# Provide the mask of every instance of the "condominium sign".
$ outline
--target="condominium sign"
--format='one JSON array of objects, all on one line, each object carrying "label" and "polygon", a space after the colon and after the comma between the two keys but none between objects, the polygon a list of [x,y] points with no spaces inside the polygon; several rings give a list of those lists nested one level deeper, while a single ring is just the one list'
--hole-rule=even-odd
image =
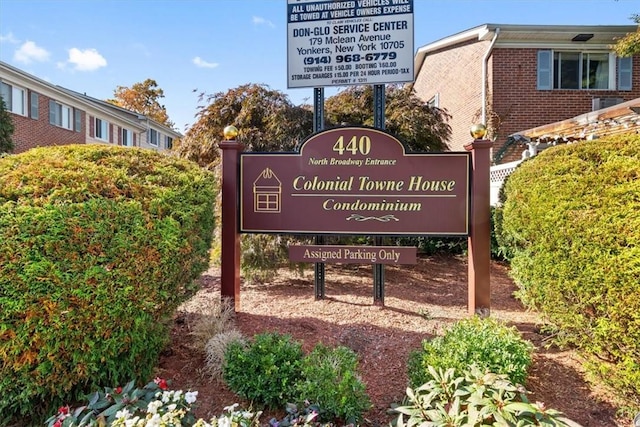
[{"label": "condominium sign", "polygon": [[469,231],[470,187],[470,154],[465,152],[427,153],[408,153],[401,141],[382,131],[364,127],[340,127],[321,132],[310,137],[293,153],[240,153],[240,232],[257,232],[365,235],[467,235]]},{"label": "condominium sign", "polygon": [[377,84],[411,82],[414,76],[413,21],[413,0],[349,0],[345,1],[325,0],[287,0],[288,88]]}]

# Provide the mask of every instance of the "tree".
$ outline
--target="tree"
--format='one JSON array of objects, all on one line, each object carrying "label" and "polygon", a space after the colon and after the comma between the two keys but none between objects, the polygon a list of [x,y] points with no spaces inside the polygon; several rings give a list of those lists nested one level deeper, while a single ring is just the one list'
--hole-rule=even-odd
[{"label": "tree", "polygon": [[159,99],[164,98],[164,93],[162,89],[158,87],[157,82],[152,79],[146,79],[143,83],[134,83],[131,87],[119,86],[114,90],[115,98],[107,100],[109,103],[146,116],[146,117],[170,128],[174,128],[174,123],[170,121],[165,107],[159,103]]},{"label": "tree", "polygon": [[[385,129],[395,135],[413,151],[442,151],[447,149],[446,141],[451,133],[451,128],[446,122],[450,117],[445,111],[430,107],[418,98],[409,86],[399,86],[391,85],[386,88],[385,99]],[[326,100],[326,120],[330,126],[343,124],[373,126],[373,86],[353,86]]]},{"label": "tree", "polygon": [[197,162],[202,166],[212,168],[216,166],[219,158],[219,150],[216,144],[223,139],[223,129],[230,124],[239,129],[237,140],[245,145],[247,151],[290,151],[312,132],[313,114],[308,107],[298,107],[293,105],[284,93],[259,84],[247,84],[225,92],[221,92],[211,95],[201,94],[200,98],[209,105],[199,108],[196,122],[188,131],[176,149],[178,155]]},{"label": "tree", "polygon": [[612,47],[615,52],[618,56],[625,57],[631,56],[635,55],[640,54],[640,14],[633,14],[630,19],[632,19],[635,23],[639,25],[637,30],[633,33],[629,33],[625,36],[617,40],[615,44]]},{"label": "tree", "polygon": [[13,142],[12,137],[14,130],[14,126],[11,114],[7,111],[4,100],[0,96],[0,153],[11,152],[15,147]]},{"label": "tree", "polygon": [[[311,135],[313,127],[313,114],[309,105],[294,106],[284,93],[259,84],[247,84],[228,91],[200,97],[209,105],[200,108],[196,123],[190,128],[177,148],[178,155],[197,162],[202,166],[211,168],[216,166],[219,159],[217,144],[221,139],[224,127],[232,124],[239,129],[238,141],[244,143],[246,151],[289,151]],[[450,117],[445,111],[430,107],[419,99],[408,87],[388,86],[386,92],[386,129],[400,139],[413,151],[447,150],[446,141],[450,135],[450,126],[445,122]],[[371,86],[354,86],[328,99],[325,104],[325,128],[346,124],[373,126],[373,90]]]}]

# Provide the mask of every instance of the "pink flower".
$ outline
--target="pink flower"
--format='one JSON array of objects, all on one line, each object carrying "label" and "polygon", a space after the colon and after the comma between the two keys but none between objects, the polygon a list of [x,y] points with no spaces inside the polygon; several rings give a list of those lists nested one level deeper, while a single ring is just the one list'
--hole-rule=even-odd
[{"label": "pink flower", "polygon": [[121,394],[122,390],[122,387],[116,387],[114,391],[115,391],[116,394]]}]

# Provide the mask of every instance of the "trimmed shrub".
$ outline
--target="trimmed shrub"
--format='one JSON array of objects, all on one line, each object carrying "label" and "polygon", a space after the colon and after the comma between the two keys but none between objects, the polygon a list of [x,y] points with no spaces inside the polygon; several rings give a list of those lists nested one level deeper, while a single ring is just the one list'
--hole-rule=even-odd
[{"label": "trimmed shrub", "polygon": [[490,318],[485,319],[475,316],[457,322],[442,336],[423,341],[422,349],[411,353],[408,365],[408,376],[412,387],[418,387],[433,379],[429,367],[437,369],[445,369],[454,368],[456,376],[461,376],[468,367],[474,365],[482,371],[505,375],[514,383],[524,384],[527,374],[527,370],[532,361],[533,345],[522,338],[517,330],[513,327],[509,327],[498,321]]},{"label": "trimmed shrub", "polygon": [[0,158],[0,337],[0,422],[23,416],[42,417],[52,408],[74,400],[103,384],[123,384],[133,378],[141,382],[150,376],[166,340],[170,319],[176,307],[196,291],[193,281],[208,265],[208,254],[213,228],[213,201],[216,183],[193,163],[146,150],[91,145],[38,148],[22,154]]},{"label": "trimmed shrub", "polygon": [[302,378],[296,385],[298,396],[298,403],[307,401],[319,408],[319,421],[333,422],[338,419],[344,421],[343,425],[359,425],[363,420],[363,413],[371,407],[371,403],[365,387],[357,372],[358,359],[354,351],[346,347],[330,348],[322,344],[317,344],[310,354],[305,357],[302,363]]},{"label": "trimmed shrub", "polygon": [[508,179],[504,190],[505,200],[502,210],[502,232],[511,253],[511,272],[519,288],[518,295],[527,306],[540,310],[555,330],[557,343],[574,345],[589,358],[589,370],[614,387],[640,399],[640,135],[629,134],[548,149],[520,166]]},{"label": "trimmed shrub", "polygon": [[228,344],[224,357],[223,376],[224,380],[232,391],[242,397],[249,400],[255,405],[263,405],[272,409],[283,407],[295,398],[295,383],[299,380],[301,373],[301,364],[304,355],[299,342],[292,340],[290,335],[282,335],[278,333],[263,333],[254,336],[253,340],[247,344],[240,341],[233,341]]}]

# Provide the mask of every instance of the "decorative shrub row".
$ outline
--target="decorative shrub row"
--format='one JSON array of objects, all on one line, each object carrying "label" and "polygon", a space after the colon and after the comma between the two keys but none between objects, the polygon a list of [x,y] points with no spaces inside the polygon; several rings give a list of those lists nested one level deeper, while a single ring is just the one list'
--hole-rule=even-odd
[{"label": "decorative shrub row", "polygon": [[151,151],[87,145],[42,148],[0,159],[0,362],[0,423],[22,416],[43,417],[51,408],[76,399],[100,384],[115,384],[149,377],[166,340],[169,319],[176,307],[195,292],[193,280],[206,268],[213,227],[213,201],[216,193],[214,180],[194,164]]},{"label": "decorative shrub row", "polygon": [[557,343],[575,345],[590,358],[589,369],[607,383],[640,400],[640,135],[629,134],[576,144],[551,148],[519,166],[505,183],[499,238],[511,258],[512,274],[519,287],[519,296],[526,305],[541,310],[557,333]]},{"label": "decorative shrub row", "polygon": [[319,410],[319,420],[331,422],[341,420],[346,424],[362,421],[362,415],[372,404],[357,373],[357,356],[352,350],[345,347],[329,348],[319,343],[306,357],[302,352],[301,343],[292,340],[290,336],[276,333],[257,334],[252,341],[248,343],[239,341],[229,344],[226,351],[223,372],[224,380],[232,391],[256,405],[277,408],[285,407],[289,402],[303,407],[305,402],[310,403]]},{"label": "decorative shrub row", "polygon": [[430,368],[441,369],[454,369],[455,375],[462,376],[465,370],[474,365],[483,372],[505,375],[515,384],[524,384],[527,376],[527,370],[531,363],[533,348],[532,344],[522,338],[517,330],[491,318],[482,318],[475,316],[457,322],[441,336],[436,337],[430,340],[423,340],[422,349],[411,353],[408,363],[408,376],[412,387],[416,388],[434,379]]}]

